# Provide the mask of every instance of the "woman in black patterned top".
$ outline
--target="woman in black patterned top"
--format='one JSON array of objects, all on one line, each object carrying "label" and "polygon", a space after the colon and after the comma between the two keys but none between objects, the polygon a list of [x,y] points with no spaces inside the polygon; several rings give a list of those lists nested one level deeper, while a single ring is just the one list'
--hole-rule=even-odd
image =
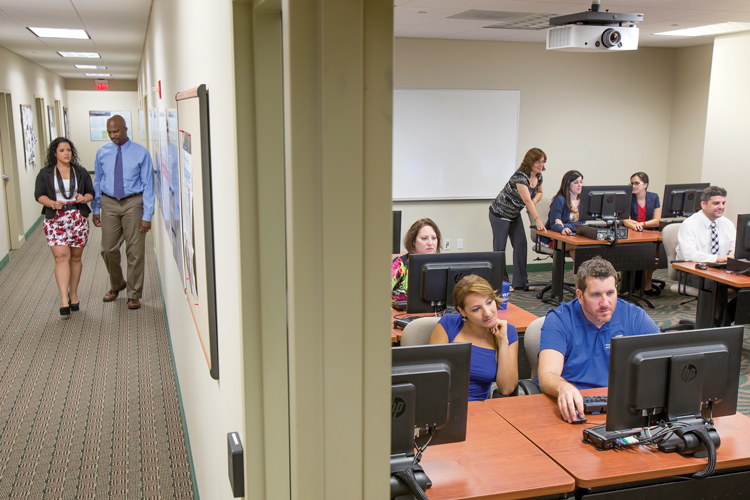
[{"label": "woman in black patterned top", "polygon": [[[514,250],[512,288],[526,288],[528,281],[526,270],[527,245],[523,219],[520,214],[524,206],[534,219],[538,231],[546,231],[544,222],[539,216],[535,207],[536,203],[541,199],[543,194],[542,187],[543,180],[542,173],[545,169],[546,155],[541,149],[532,148],[526,154],[519,168],[513,175],[500,193],[489,207],[489,217],[493,234],[493,251],[505,251],[508,237]],[[510,281],[506,270],[503,280]]]}]

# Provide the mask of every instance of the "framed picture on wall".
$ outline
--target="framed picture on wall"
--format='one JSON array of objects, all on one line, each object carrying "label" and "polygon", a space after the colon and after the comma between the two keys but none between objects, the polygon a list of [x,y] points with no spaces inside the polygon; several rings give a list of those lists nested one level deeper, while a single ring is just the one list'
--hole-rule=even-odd
[{"label": "framed picture on wall", "polygon": [[63,109],[63,117],[64,127],[65,137],[70,138],[70,126],[69,121],[68,110],[65,106]]},{"label": "framed picture on wall", "polygon": [[24,143],[25,165],[27,170],[36,166],[36,154],[37,138],[34,129],[33,119],[34,115],[31,105],[20,105],[21,111],[21,119]]},{"label": "framed picture on wall", "polygon": [[52,141],[58,137],[57,131],[57,127],[55,118],[55,114],[53,106],[49,105],[47,107],[47,112],[49,128],[49,133],[50,141]]},{"label": "framed picture on wall", "polygon": [[132,129],[132,119],[130,111],[122,110],[114,110],[112,111],[89,111],[90,131],[90,135],[91,141],[109,141],[109,137],[107,133],[107,120],[113,116],[118,115],[122,116],[126,123],[128,139],[133,140]]}]

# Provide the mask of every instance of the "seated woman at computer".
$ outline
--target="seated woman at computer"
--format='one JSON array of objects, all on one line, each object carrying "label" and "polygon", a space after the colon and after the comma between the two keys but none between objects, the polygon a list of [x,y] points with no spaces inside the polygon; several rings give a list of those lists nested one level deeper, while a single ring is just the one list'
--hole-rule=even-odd
[{"label": "seated woman at computer", "polygon": [[416,221],[409,229],[405,235],[404,239],[404,243],[407,253],[399,256],[394,259],[392,263],[392,302],[407,301],[408,269],[409,254],[439,253],[441,248],[442,241],[440,231],[435,223],[430,218],[423,218]]},{"label": "seated woman at computer", "polygon": [[436,344],[458,342],[470,342],[472,346],[469,392],[469,401],[489,399],[491,386],[494,381],[501,393],[507,395],[514,391],[518,383],[518,333],[514,326],[498,318],[497,313],[500,299],[487,281],[477,275],[469,275],[461,279],[456,285],[454,291],[454,305],[460,314],[447,314],[442,317],[432,334],[429,344]]},{"label": "seated woman at computer", "polygon": [[[580,224],[578,207],[580,202],[580,195],[583,185],[583,177],[581,173],[576,170],[570,170],[564,174],[560,188],[551,203],[547,221],[545,227],[550,230],[566,235],[575,233],[575,226]],[[544,244],[550,246],[553,241],[549,238],[542,236],[540,241]]]},{"label": "seated woman at computer", "polygon": [[583,400],[579,390],[608,386],[610,343],[612,337],[659,333],[659,329],[643,308],[617,298],[617,273],[612,264],[601,257],[597,256],[578,266],[576,299],[564,303],[548,312],[541,331],[539,352],[538,383],[542,392],[557,399],[559,411],[563,420],[570,423],[576,420],[576,409],[582,417],[584,415]]},{"label": "seated woman at computer", "polygon": [[[542,188],[543,178],[542,173],[545,169],[546,155],[541,149],[532,148],[526,154],[519,168],[512,176],[499,194],[489,207],[489,217],[493,235],[493,251],[504,251],[509,237],[514,250],[512,288],[525,288],[528,282],[526,270],[527,246],[523,220],[521,216],[521,210],[525,207],[534,220],[538,231],[545,231],[544,221],[540,218],[534,205],[542,198],[543,193]],[[510,281],[506,271],[503,280]]]},{"label": "seated woman at computer", "polygon": [[[641,231],[645,228],[658,228],[661,217],[661,211],[660,202],[658,194],[647,191],[649,182],[649,178],[647,174],[643,172],[637,172],[631,176],[630,181],[632,188],[632,198],[631,203],[630,218],[624,221],[624,225],[632,230]],[[645,280],[644,291],[646,295],[657,296],[662,292],[659,288],[652,289],[652,281],[653,269],[645,270]]]}]

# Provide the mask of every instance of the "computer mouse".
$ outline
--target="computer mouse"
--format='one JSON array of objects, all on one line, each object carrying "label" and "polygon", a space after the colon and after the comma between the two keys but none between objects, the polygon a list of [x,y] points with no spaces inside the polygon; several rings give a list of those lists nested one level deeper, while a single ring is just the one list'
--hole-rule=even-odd
[{"label": "computer mouse", "polygon": [[695,266],[696,269],[705,270],[707,270],[708,266],[706,264],[702,263],[697,263]]},{"label": "computer mouse", "polygon": [[643,232],[643,228],[642,227],[640,228],[636,227],[638,228],[634,229],[638,232]]},{"label": "computer mouse", "polygon": [[587,422],[587,420],[585,416],[583,417],[580,416],[578,411],[576,408],[575,412],[575,416],[576,418],[571,422],[574,424],[581,424]]}]

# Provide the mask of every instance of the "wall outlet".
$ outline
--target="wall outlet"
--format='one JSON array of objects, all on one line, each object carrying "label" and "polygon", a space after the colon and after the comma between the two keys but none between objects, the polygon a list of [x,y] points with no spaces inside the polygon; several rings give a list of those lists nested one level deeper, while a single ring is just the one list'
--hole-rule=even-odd
[{"label": "wall outlet", "polygon": [[449,250],[450,248],[450,239],[445,239],[444,242],[444,248],[445,250]]},{"label": "wall outlet", "polygon": [[457,249],[463,249],[463,239],[457,239]]}]

